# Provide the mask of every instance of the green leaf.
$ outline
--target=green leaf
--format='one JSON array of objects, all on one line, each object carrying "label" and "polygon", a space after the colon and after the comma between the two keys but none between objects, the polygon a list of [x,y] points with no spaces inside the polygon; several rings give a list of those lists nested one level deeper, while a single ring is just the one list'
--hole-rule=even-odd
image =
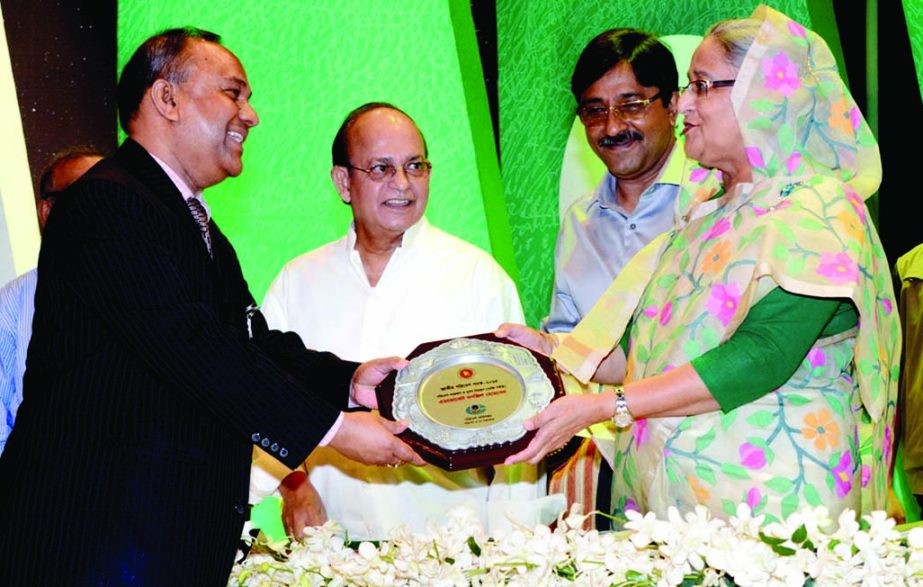
[{"label": "green leaf", "polygon": [[771,412],[767,410],[760,410],[747,417],[746,421],[752,425],[760,428],[764,428],[768,426],[773,422],[775,418]]},{"label": "green leaf", "polygon": [[773,223],[775,229],[790,242],[797,242],[797,238],[795,232],[789,225],[784,222],[780,220],[775,220]]},{"label": "green leaf", "polygon": [[793,513],[797,511],[800,505],[800,501],[796,493],[790,493],[783,498],[781,504],[781,513],[783,518],[788,518]]},{"label": "green leaf", "polygon": [[831,394],[824,394],[825,399],[832,409],[837,412],[840,416],[843,416],[845,412],[845,408],[839,400]]},{"label": "green leaf", "polygon": [[715,473],[711,467],[703,463],[698,463],[696,466],[696,475],[705,482],[712,486],[715,486],[717,481]]},{"label": "green leaf", "polygon": [[795,138],[794,137],[794,133],[791,127],[786,124],[784,124],[779,127],[777,135],[779,145],[783,153],[787,155],[791,153],[794,147]]},{"label": "green leaf", "polygon": [[792,556],[797,552],[793,549],[785,546],[778,545],[776,546],[771,546],[772,550],[781,556]]},{"label": "green leaf", "polygon": [[765,534],[761,531],[759,533],[759,537],[762,542],[771,546],[779,545],[785,542],[787,539],[777,537],[769,536]]},{"label": "green leaf", "polygon": [[700,332],[700,340],[701,344],[708,348],[713,348],[718,346],[719,342],[719,335],[714,329],[703,327]]},{"label": "green leaf", "polygon": [[737,250],[741,250],[748,244],[752,241],[757,240],[762,234],[766,229],[766,224],[761,224],[751,232],[740,239],[738,245]]},{"label": "green leaf", "polygon": [[768,465],[772,465],[774,460],[775,454],[773,450],[767,446],[764,450],[764,454]]},{"label": "green leaf", "polygon": [[745,467],[731,463],[722,463],[720,468],[723,473],[728,476],[735,479],[747,479],[751,478]]},{"label": "green leaf", "polygon": [[804,217],[799,219],[797,223],[798,226],[805,229],[814,231],[823,230],[826,228],[826,225],[814,218],[808,217]]},{"label": "green leaf", "polygon": [[690,260],[690,254],[687,248],[683,253],[680,260],[679,267],[679,271],[683,271],[688,267]]},{"label": "green leaf", "polygon": [[786,264],[786,268],[787,274],[792,275],[797,275],[801,274],[804,269],[806,261],[805,256],[794,256],[789,258]]},{"label": "green leaf", "polygon": [[721,499],[722,504],[722,508],[724,513],[730,516],[736,515],[737,506],[737,502],[725,498]]},{"label": "green leaf", "polygon": [[803,523],[792,535],[791,541],[795,543],[799,544],[803,543],[807,537],[807,529]]},{"label": "green leaf", "polygon": [[784,401],[794,406],[801,406],[806,404],[810,402],[810,399],[800,395],[796,394],[784,394]]},{"label": "green leaf", "polygon": [[701,345],[698,340],[690,339],[683,344],[683,350],[687,357],[698,357],[701,353]]},{"label": "green leaf", "polygon": [[862,146],[872,146],[876,144],[876,140],[872,134],[867,132],[860,132],[858,139],[858,143]]},{"label": "green leaf", "polygon": [[788,258],[789,254],[788,248],[780,243],[776,243],[773,247],[772,254],[773,258],[780,260],[785,260]]},{"label": "green leaf", "polygon": [[638,477],[637,472],[636,464],[634,459],[626,459],[624,468],[622,472],[623,474],[623,481],[627,484],[633,485],[635,480]]},{"label": "green leaf", "polygon": [[737,414],[736,410],[732,410],[732,411],[721,415],[720,420],[721,426],[723,431],[727,431],[736,419]]},{"label": "green leaf", "polygon": [[768,128],[772,126],[772,120],[767,117],[756,117],[748,124],[748,128],[753,129],[763,129]]},{"label": "green leaf", "polygon": [[679,478],[674,468],[668,465],[666,468],[666,472],[671,483],[675,484],[679,483]]},{"label": "green leaf", "polygon": [[475,537],[468,537],[467,544],[472,553],[476,556],[481,556],[481,549],[474,538]]},{"label": "green leaf", "polygon": [[771,177],[775,176],[777,174],[779,167],[779,161],[777,156],[774,152],[766,163],[766,167],[767,175]]},{"label": "green leaf", "polygon": [[673,274],[668,275],[664,275],[657,279],[656,283],[658,288],[663,289],[667,289],[673,286],[673,284],[677,281],[678,277]]},{"label": "green leaf", "polygon": [[638,360],[642,363],[646,363],[649,358],[649,352],[647,347],[642,344],[637,344],[635,352]]},{"label": "green leaf", "polygon": [[789,492],[792,487],[792,481],[785,477],[777,476],[768,480],[765,485],[774,492],[778,494],[783,494]]},{"label": "green leaf", "polygon": [[808,504],[815,507],[823,504],[820,496],[817,490],[813,484],[806,483],[803,489],[803,494],[805,499]]},{"label": "green leaf", "polygon": [[702,436],[696,439],[695,448],[695,452],[699,453],[709,446],[715,438],[715,430],[712,428]]},{"label": "green leaf", "polygon": [[755,111],[762,112],[771,112],[777,109],[778,105],[777,103],[767,98],[760,98],[753,101],[749,103],[750,108]]},{"label": "green leaf", "polygon": [[839,84],[828,77],[829,78],[818,78],[819,82],[817,88],[824,96],[828,95],[833,92],[838,91],[839,87]]},{"label": "green leaf", "polygon": [[668,349],[670,345],[670,341],[661,341],[652,349],[651,354],[651,360],[657,359],[664,351]]}]

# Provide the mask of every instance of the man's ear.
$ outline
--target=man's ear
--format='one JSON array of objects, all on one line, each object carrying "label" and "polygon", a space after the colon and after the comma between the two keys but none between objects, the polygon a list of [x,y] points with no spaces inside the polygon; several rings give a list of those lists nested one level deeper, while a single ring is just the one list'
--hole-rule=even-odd
[{"label": "man's ear", "polygon": [[42,232],[53,205],[52,201],[45,199],[39,199],[37,207],[37,213],[40,230]]},{"label": "man's ear", "polygon": [[667,108],[670,116],[671,122],[675,124],[678,111],[678,92],[674,91],[672,93],[670,101]]},{"label": "man's ear", "polygon": [[346,167],[337,165],[332,168],[331,173],[331,177],[336,188],[340,196],[344,203],[351,204],[349,171]]},{"label": "man's ear", "polygon": [[177,121],[179,118],[178,108],[176,102],[175,88],[174,84],[164,79],[159,79],[154,82],[149,92],[149,97],[154,107],[160,115],[172,121]]}]

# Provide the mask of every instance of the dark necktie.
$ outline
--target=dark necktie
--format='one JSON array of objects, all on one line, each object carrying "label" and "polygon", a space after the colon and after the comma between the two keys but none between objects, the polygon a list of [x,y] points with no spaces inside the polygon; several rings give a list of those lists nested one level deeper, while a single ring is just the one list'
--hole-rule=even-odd
[{"label": "dark necktie", "polygon": [[202,238],[206,245],[210,258],[212,255],[212,246],[207,214],[203,205],[196,197],[187,198],[186,202],[199,228]]}]

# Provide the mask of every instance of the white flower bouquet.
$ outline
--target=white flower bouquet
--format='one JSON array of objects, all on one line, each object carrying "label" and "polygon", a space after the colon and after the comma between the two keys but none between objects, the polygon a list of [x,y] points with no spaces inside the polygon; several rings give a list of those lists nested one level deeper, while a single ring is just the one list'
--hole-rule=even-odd
[{"label": "white flower bouquet", "polygon": [[745,504],[727,521],[713,517],[704,507],[682,514],[671,508],[666,520],[629,511],[625,532],[582,531],[581,527],[586,516],[577,505],[552,528],[540,525],[532,529],[520,528],[496,538],[488,538],[473,513],[462,508],[448,511],[446,527],[429,535],[414,534],[399,527],[382,543],[363,542],[351,549],[342,530],[333,522],[307,530],[303,542],[288,544],[258,544],[254,553],[233,568],[228,585],[253,587],[326,585],[513,586],[578,585],[621,586],[688,585],[923,585],[923,527],[914,527],[902,533],[883,512],[875,512],[858,520],[853,512],[845,511],[834,524],[825,508],[804,509],[782,522],[761,526],[762,517],[753,517]]}]

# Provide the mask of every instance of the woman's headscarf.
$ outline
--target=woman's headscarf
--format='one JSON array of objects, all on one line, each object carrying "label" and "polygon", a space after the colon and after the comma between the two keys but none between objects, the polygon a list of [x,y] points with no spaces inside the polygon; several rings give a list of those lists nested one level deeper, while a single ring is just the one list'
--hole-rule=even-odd
[{"label": "woman's headscarf", "polygon": [[881,164],[876,140],[840,76],[832,53],[821,37],[779,12],[761,4],[750,18],[762,24],[740,67],[731,97],[756,182],[762,177],[799,176],[810,174],[832,174],[851,187],[864,200],[874,193],[881,181]]}]

